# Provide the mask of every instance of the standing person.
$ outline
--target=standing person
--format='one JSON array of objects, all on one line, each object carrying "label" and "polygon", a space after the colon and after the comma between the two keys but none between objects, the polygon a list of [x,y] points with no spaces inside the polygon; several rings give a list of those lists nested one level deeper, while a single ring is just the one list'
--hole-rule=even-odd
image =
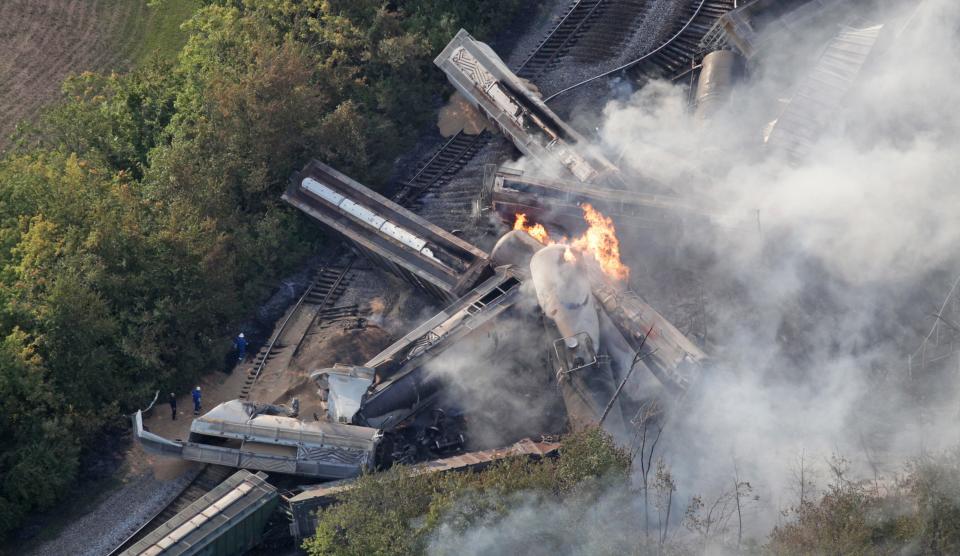
[{"label": "standing person", "polygon": [[234,345],[236,350],[237,356],[237,361],[242,362],[245,358],[246,351],[247,345],[247,341],[243,332],[242,332],[235,338]]},{"label": "standing person", "polygon": [[192,397],[194,404],[194,415],[198,415],[201,410],[201,390],[200,386],[196,386],[192,393]]},{"label": "standing person", "polygon": [[177,414],[177,400],[175,394],[171,392],[169,396],[168,402],[171,409],[172,416],[172,420],[176,420]]}]

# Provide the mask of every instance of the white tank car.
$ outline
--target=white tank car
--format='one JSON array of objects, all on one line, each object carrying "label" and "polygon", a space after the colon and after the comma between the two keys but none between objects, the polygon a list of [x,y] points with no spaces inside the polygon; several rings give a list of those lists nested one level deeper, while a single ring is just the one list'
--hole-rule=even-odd
[{"label": "white tank car", "polygon": [[442,263],[427,246],[427,241],[406,229],[391,222],[369,209],[342,195],[312,178],[308,177],[302,181],[302,187],[310,193],[339,208],[362,222],[422,254],[438,262]]},{"label": "white tank car", "polygon": [[572,337],[581,332],[588,333],[595,345],[599,345],[599,321],[589,281],[585,273],[576,265],[563,260],[566,247],[559,245],[546,246],[531,257],[530,264],[531,277],[535,287],[539,304],[545,315],[552,319],[563,337]]}]

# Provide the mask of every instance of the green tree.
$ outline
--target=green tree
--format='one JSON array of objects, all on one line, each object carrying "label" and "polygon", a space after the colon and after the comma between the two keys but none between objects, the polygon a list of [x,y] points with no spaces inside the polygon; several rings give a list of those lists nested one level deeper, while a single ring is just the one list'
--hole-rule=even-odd
[{"label": "green tree", "polygon": [[305,542],[303,547],[310,555],[413,554],[424,552],[432,534],[442,525],[462,532],[477,524],[495,522],[516,506],[519,496],[538,499],[547,503],[572,503],[592,500],[607,486],[620,484],[626,487],[629,468],[629,455],[617,447],[605,433],[595,429],[577,433],[565,439],[558,458],[533,461],[526,458],[513,458],[495,464],[482,470],[436,474],[416,474],[411,468],[395,467],[387,472],[364,476],[334,505],[320,512],[316,534]]}]

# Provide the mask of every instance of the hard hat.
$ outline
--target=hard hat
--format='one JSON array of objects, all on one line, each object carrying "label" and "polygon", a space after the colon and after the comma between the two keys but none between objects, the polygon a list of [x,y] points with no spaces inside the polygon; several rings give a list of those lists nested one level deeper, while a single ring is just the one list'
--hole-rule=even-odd
[{"label": "hard hat", "polygon": [[202,390],[201,389],[201,388],[198,384],[195,389],[198,391]]},{"label": "hard hat", "polygon": [[244,334],[242,331],[239,335],[239,338],[244,338]]}]

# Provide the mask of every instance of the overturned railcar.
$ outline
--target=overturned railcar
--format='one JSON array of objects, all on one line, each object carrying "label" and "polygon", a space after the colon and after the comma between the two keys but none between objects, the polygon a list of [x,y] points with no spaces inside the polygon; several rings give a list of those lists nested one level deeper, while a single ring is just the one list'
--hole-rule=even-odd
[{"label": "overturned railcar", "polygon": [[353,477],[374,469],[382,434],[378,429],[321,421],[307,422],[291,417],[263,413],[261,405],[240,400],[233,400],[223,403],[193,421],[188,441],[166,439],[143,429],[142,414],[138,411],[133,418],[135,434],[138,440],[148,452],[207,463],[327,479],[339,479]]},{"label": "overturned railcar", "polygon": [[562,166],[581,181],[595,181],[605,179],[616,181],[618,174],[617,167],[599,153],[589,152],[585,139],[547,107],[540,97],[512,72],[489,46],[476,40],[462,28],[435,60],[435,64],[442,69],[459,92],[491,119],[522,153],[548,166]]},{"label": "overturned railcar", "polygon": [[521,283],[517,272],[509,267],[499,267],[494,275],[445,309],[410,332],[369,361],[364,366],[375,370],[378,380],[363,398],[359,411],[354,415],[353,422],[367,426],[390,430],[430,405],[440,390],[441,379],[427,369],[427,364],[443,354],[446,350],[471,334],[489,330],[501,316],[519,300]]},{"label": "overturned railcar", "polygon": [[399,276],[413,285],[444,301],[451,301],[460,297],[490,273],[485,252],[443,230],[323,163],[313,160],[301,172],[294,175],[283,199],[349,240],[373,262]]},{"label": "overturned railcar", "polygon": [[692,381],[696,380],[707,358],[706,354],[670,322],[633,292],[621,290],[595,279],[592,285],[593,294],[613,324],[650,371],[672,394],[680,396],[686,393]]},{"label": "overturned railcar", "polygon": [[584,224],[582,205],[588,204],[613,220],[619,230],[635,231],[682,227],[688,224],[719,224],[721,220],[703,207],[682,198],[620,190],[572,181],[538,177],[516,170],[487,165],[484,169],[484,183],[481,192],[481,206],[489,207],[508,225],[512,225],[518,213],[522,213],[536,221],[556,225],[571,234]]},{"label": "overturned railcar", "polygon": [[266,481],[267,475],[261,472],[254,474],[244,470],[240,470],[123,552],[121,556],[197,555],[210,556],[241,554],[256,546],[261,540],[263,531],[276,508],[279,498],[276,489]]}]

